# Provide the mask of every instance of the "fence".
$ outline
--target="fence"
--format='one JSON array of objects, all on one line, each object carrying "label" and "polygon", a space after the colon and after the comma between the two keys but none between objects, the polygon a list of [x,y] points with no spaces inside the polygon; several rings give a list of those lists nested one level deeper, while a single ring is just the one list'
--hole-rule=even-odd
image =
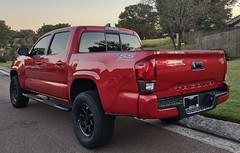
[{"label": "fence", "polygon": [[240,27],[232,27],[230,28],[220,29],[216,30],[202,31],[196,31],[184,32],[183,35],[183,42],[188,43],[195,43],[195,39],[198,38],[206,36],[220,33],[234,30],[240,29]]},{"label": "fence", "polygon": [[240,56],[240,29],[236,29],[236,30],[229,31],[220,33],[207,36],[201,37],[195,39],[197,49],[205,50],[209,50],[220,49],[225,50],[228,54],[229,56],[234,57]]}]

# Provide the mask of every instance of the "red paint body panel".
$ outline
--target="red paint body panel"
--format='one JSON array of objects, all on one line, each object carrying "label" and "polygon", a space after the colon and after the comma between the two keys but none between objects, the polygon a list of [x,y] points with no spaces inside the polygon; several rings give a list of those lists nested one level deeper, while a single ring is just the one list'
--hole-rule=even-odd
[{"label": "red paint body panel", "polygon": [[[78,53],[78,48],[82,33],[86,31],[98,31],[116,33],[124,33],[138,36],[134,31],[121,28],[115,29],[106,29],[106,27],[89,26],[73,27],[56,30],[49,33],[52,37],[55,33],[66,31],[70,31],[70,37],[65,50],[59,54],[55,55],[45,55],[33,57],[21,56],[12,64],[12,71],[16,71],[19,77],[21,88],[44,95],[56,98],[65,102],[69,105],[72,106],[71,95],[71,91],[72,83],[77,79],[90,79],[96,84],[105,113],[135,116],[143,118],[162,118],[177,117],[179,114],[177,107],[162,109],[158,109],[157,102],[158,99],[183,95],[205,91],[218,88],[222,86],[226,72],[226,61],[223,52],[217,51],[149,51],[117,52],[85,53]],[[135,70],[135,66],[138,62],[151,59],[155,59],[156,63],[156,82],[154,92],[148,95],[144,95],[140,94]],[[204,62],[204,69],[193,71],[190,64],[195,61],[200,61]],[[115,57],[120,53],[129,54],[134,54],[134,58],[130,60],[120,60]],[[227,100],[230,91],[228,87],[228,93],[217,100],[219,104]],[[57,64],[60,60],[62,64]],[[189,88],[185,89],[186,85]],[[197,87],[200,83],[202,85]]]}]

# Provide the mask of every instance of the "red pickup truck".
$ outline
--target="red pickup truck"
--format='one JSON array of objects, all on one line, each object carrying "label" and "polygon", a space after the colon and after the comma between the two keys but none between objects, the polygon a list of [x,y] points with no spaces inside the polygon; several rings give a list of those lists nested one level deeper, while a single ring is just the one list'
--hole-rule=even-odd
[{"label": "red pickup truck", "polygon": [[223,51],[148,51],[143,48],[137,33],[131,30],[120,28],[92,26],[79,26],[77,27],[70,27],[52,31],[42,36],[31,49],[25,48],[18,49],[19,56],[13,63],[11,69],[10,97],[12,105],[17,108],[26,107],[29,101],[29,98],[65,111],[72,111],[72,120],[75,133],[77,138],[82,145],[89,149],[98,147],[103,145],[110,141],[113,133],[115,116],[122,115],[132,116],[145,119],[160,119],[167,122],[173,122],[189,116],[201,113],[208,110],[213,109],[219,104],[227,100],[229,96],[229,85],[224,81],[227,73],[227,65]]}]

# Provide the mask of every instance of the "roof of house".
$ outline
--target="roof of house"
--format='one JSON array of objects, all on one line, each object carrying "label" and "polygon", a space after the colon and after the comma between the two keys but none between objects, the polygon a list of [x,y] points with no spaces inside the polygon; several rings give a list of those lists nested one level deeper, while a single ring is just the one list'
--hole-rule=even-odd
[{"label": "roof of house", "polygon": [[240,24],[240,15],[237,16],[231,19],[226,22],[228,26],[232,27],[238,24],[239,22]]}]

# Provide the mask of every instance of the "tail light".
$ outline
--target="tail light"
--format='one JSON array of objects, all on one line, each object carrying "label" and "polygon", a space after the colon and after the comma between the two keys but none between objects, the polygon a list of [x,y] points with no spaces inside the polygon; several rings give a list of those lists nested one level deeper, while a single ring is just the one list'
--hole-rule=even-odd
[{"label": "tail light", "polygon": [[156,68],[155,59],[150,59],[152,60],[142,61],[140,62],[135,65],[136,74],[137,78],[138,86],[141,94],[142,93],[150,93],[154,92],[156,79]]}]

